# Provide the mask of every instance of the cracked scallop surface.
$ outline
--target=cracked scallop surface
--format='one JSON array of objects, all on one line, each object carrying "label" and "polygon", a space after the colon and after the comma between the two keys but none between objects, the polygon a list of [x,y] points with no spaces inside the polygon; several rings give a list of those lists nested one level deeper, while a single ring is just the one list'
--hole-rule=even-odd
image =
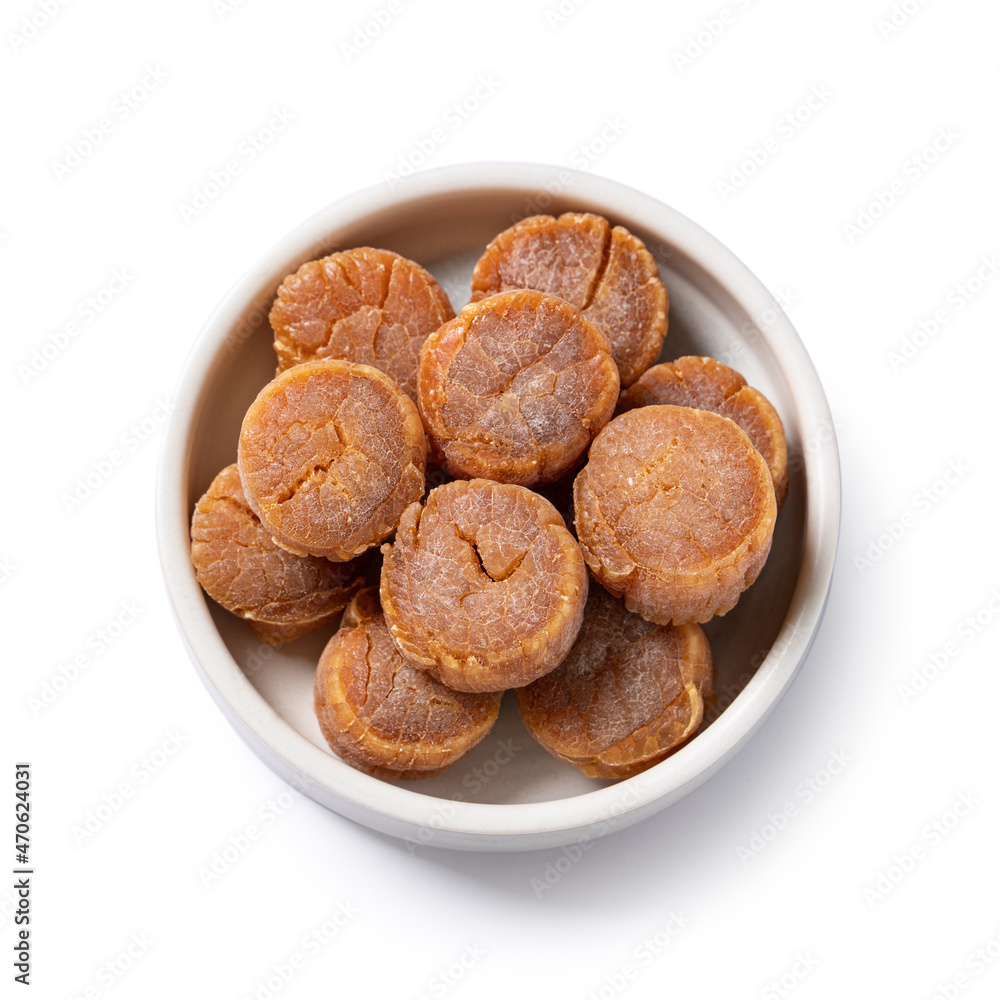
[{"label": "cracked scallop surface", "polygon": [[426,442],[419,415],[411,399],[385,374],[369,366],[334,360],[303,363],[279,375],[261,391],[244,418],[239,441],[239,471],[248,504],[278,544],[298,554],[320,555],[335,561],[348,561],[391,535],[405,506],[423,496]]},{"label": "cracked scallop surface", "polygon": [[377,588],[362,589],[345,611],[340,629],[328,643],[320,657],[314,682],[314,708],[320,728],[331,749],[348,763],[365,772],[383,778],[421,778],[440,773],[478,743],[489,732],[498,716],[501,693],[476,694],[454,691],[403,659],[393,644],[379,605]]},{"label": "cracked scallop surface", "polygon": [[653,258],[641,241],[622,226],[612,227],[605,218],[591,213],[566,213],[558,217],[543,215],[526,218],[498,235],[487,248],[473,271],[471,301],[515,288],[529,288],[555,295],[571,303],[607,334],[618,369],[622,386],[629,386],[657,359],[667,332],[668,295]]},{"label": "cracked scallop surface", "polygon": [[498,691],[527,684],[556,667],[570,650],[581,624],[589,586],[581,550],[550,502],[522,487],[478,479],[452,482],[431,491],[423,506],[414,503],[404,513],[392,545],[382,546],[381,603],[395,644],[406,659],[426,669],[448,686],[461,691]]},{"label": "cracked scallop surface", "polygon": [[614,411],[619,391],[619,378],[606,336],[567,302],[531,289],[503,293],[466,306],[457,318],[437,329],[423,345],[418,377],[418,403],[436,460],[453,476],[469,479],[479,477],[525,486],[551,482],[573,467]]},{"label": "cracked scallop surface", "polygon": [[517,692],[520,715],[528,731],[554,756],[571,764],[590,777],[623,778],[638,774],[676,750],[696,732],[702,721],[705,703],[712,695],[713,661],[707,638],[699,625],[658,626],[628,611],[622,601],[595,585],[588,596],[583,626],[569,655],[557,669]]},{"label": "cracked scallop surface", "polygon": [[613,419],[594,442],[586,465],[574,482],[574,503],[577,534],[585,559],[598,581],[617,597],[623,597],[628,609],[657,624],[703,623],[730,610],[759,574],[770,550],[777,509],[770,470],[748,436],[731,420],[709,411],[669,405],[653,405],[631,410]]},{"label": "cracked scallop surface", "polygon": [[777,411],[763,394],[749,385],[740,373],[710,357],[688,356],[650,368],[619,398],[619,412],[651,404],[679,405],[709,410],[731,419],[744,430],[768,464],[774,485],[777,505],[780,509],[787,494],[789,479],[786,442],[783,425]]},{"label": "cracked scallop surface", "polygon": [[234,614],[247,620],[256,633],[268,643],[291,641],[332,621],[363,585],[363,575],[354,562],[335,563],[320,557],[295,555],[275,544],[247,503],[235,463],[220,471],[198,503],[191,521],[191,554],[199,583],[213,600]]},{"label": "cracked scallop surface", "polygon": [[305,361],[332,358],[366,364],[385,372],[415,401],[416,372],[421,347],[426,336],[455,315],[447,296],[430,273],[416,263],[388,250],[363,247],[332,254],[319,260],[307,262],[282,282],[270,314],[279,373]]}]

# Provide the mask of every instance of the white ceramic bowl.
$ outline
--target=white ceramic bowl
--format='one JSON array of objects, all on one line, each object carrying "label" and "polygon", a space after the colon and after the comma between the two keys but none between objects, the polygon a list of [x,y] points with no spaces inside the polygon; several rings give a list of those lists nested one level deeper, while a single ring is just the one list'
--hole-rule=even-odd
[{"label": "white ceramic bowl", "polygon": [[[663,809],[705,781],[739,749],[773,709],[804,661],[823,613],[836,553],[840,504],[839,465],[832,420],[818,377],[800,340],[772,296],[738,259],[694,223],[654,199],[613,181],[563,168],[507,163],[483,163],[427,171],[392,186],[380,185],[336,202],[290,233],[227,293],[200,333],[181,377],[161,457],[157,490],[157,532],[166,584],[186,646],[209,691],[237,731],[272,770],[323,805],[362,824],[420,844],[475,850],[525,850],[569,844],[619,829]],[[275,371],[267,313],[279,283],[304,261],[360,244],[392,249],[427,266],[449,293],[456,311],[467,301],[470,269],[490,239],[522,216],[571,210],[598,212],[640,236],[657,259],[670,296],[670,326],[662,359],[705,353],[732,365],[772,400],[784,421],[791,457],[791,486],[765,570],[731,613],[706,625],[716,661],[719,702],[708,724],[687,746],[641,775],[618,782],[591,780],[544,752],[524,731],[509,693],[494,732],[444,775],[418,782],[387,783],[354,770],[329,753],[312,712],[312,682],[315,663],[331,628],[276,650],[257,641],[248,627],[204,598],[189,560],[189,522],[194,505],[218,470],[235,460],[239,427],[246,408]]]}]

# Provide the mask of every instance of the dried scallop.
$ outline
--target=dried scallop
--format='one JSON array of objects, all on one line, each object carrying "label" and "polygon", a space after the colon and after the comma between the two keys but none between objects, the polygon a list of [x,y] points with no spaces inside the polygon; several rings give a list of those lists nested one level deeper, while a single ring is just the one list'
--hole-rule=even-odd
[{"label": "dried scallop", "polygon": [[622,226],[612,227],[606,219],[593,213],[566,213],[558,217],[544,215],[528,217],[501,233],[491,242],[473,270],[471,301],[516,288],[530,288],[563,298],[582,311],[585,316],[603,330],[609,340],[623,387],[629,386],[657,359],[667,332],[668,296],[655,262],[642,241]]},{"label": "dried scallop", "polygon": [[628,411],[610,422],[591,447],[588,463],[574,481],[575,523],[584,558],[594,575],[614,596],[623,597],[627,608],[658,624],[703,623],[730,610],[761,571],[770,549],[777,510],[772,479],[766,463],[745,433],[733,421],[706,410],[664,405],[652,405]]},{"label": "dried scallop", "polygon": [[336,563],[320,557],[295,555],[275,544],[247,503],[235,463],[220,471],[198,503],[191,521],[191,555],[199,583],[213,600],[234,614],[247,620],[256,633],[271,644],[292,640],[333,621],[363,584],[363,574],[355,562]]},{"label": "dried scallop", "polygon": [[427,673],[404,660],[393,644],[379,606],[377,587],[361,591],[345,611],[340,629],[328,642],[318,664],[314,685],[314,708],[322,732],[331,749],[354,767],[382,778],[421,778],[440,773],[478,743],[490,731],[498,715],[501,693],[459,693],[440,683]]},{"label": "dried scallop", "polygon": [[687,356],[648,369],[635,384],[621,394],[618,406],[619,412],[651,404],[679,405],[709,410],[731,419],[746,432],[769,466],[779,510],[787,494],[789,479],[786,442],[782,423],[776,410],[763,394],[749,385],[740,373],[710,357]]},{"label": "dried scallop", "polygon": [[567,302],[538,292],[522,290],[500,294],[470,305],[428,338],[422,351],[418,379],[418,403],[436,460],[453,476],[470,479],[479,477],[525,486],[551,482],[573,467],[614,411],[619,391],[618,375],[606,336]]},{"label": "dried scallop", "polygon": [[626,610],[623,603],[599,586],[591,587],[582,628],[569,655],[557,669],[518,691],[518,708],[527,729],[553,756],[572,764],[591,777],[622,778],[638,774],[676,750],[696,732],[702,720],[706,701],[712,697],[713,663],[708,640],[699,625],[657,626]]},{"label": "dried scallop", "polygon": [[405,506],[423,496],[426,441],[416,406],[394,382],[381,372],[369,366],[334,360],[303,363],[279,375],[261,391],[244,418],[239,441],[239,471],[248,503],[277,543],[296,553],[318,555],[345,562],[391,535]]},{"label": "dried scallop", "polygon": [[384,546],[380,598],[393,639],[405,658],[426,669],[448,686],[462,691],[498,691],[527,684],[556,667],[570,649],[580,627],[589,583],[580,548],[552,504],[523,487],[478,480],[450,482],[430,492],[423,506],[414,503],[404,512],[393,544]]},{"label": "dried scallop", "polygon": [[416,263],[388,250],[364,247],[339,252],[304,264],[282,282],[270,314],[279,373],[306,361],[332,358],[370,365],[386,373],[415,401],[417,363],[423,342],[432,331],[455,315],[447,296],[432,275]]}]

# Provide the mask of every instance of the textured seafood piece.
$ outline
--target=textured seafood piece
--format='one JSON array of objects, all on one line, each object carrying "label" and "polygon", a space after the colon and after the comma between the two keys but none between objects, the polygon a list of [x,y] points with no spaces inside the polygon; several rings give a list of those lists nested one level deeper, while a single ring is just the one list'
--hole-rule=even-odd
[{"label": "textured seafood piece", "polygon": [[502,695],[498,693],[464,693],[450,689],[402,658],[393,644],[379,606],[377,588],[363,589],[346,609],[339,631],[331,638],[320,657],[314,683],[314,707],[320,728],[332,750],[354,767],[382,778],[421,778],[440,773],[480,741],[489,732],[497,718]]},{"label": "textured seafood piece", "polygon": [[423,346],[418,377],[418,401],[435,457],[448,472],[460,478],[481,477],[526,486],[553,481],[572,467],[613,413],[619,390],[618,374],[605,335],[567,302],[530,289],[503,293],[465,307],[458,317],[432,333]]},{"label": "textured seafood piece", "polygon": [[523,487],[477,479],[447,483],[431,492],[422,507],[414,503],[404,512],[393,544],[384,546],[380,590],[383,609],[394,641],[406,659],[427,669],[446,685],[461,691],[498,691],[527,684],[556,667],[570,649],[580,627],[589,583],[581,551],[554,506]]},{"label": "textured seafood piece", "polygon": [[655,262],[642,241],[620,226],[612,228],[606,218],[590,213],[565,213],[557,218],[546,215],[528,217],[496,236],[476,265],[472,278],[472,301],[514,288],[531,288],[557,296],[577,307],[608,336],[620,374],[621,386],[629,386],[659,355],[667,330],[668,297]]},{"label": "textured seafood piece", "polygon": [[282,282],[270,314],[279,373],[305,361],[333,358],[371,365],[389,375],[414,401],[419,351],[427,335],[455,315],[445,292],[423,267],[388,250],[363,247],[336,253],[319,260],[307,262]]},{"label": "textured seafood piece", "polygon": [[617,778],[631,777],[667,757],[694,734],[702,720],[705,703],[712,695],[713,661],[707,638],[698,625],[658,626],[628,611],[622,602],[599,586],[593,586],[588,597],[583,625],[571,652],[558,668],[517,692],[519,711],[527,729],[549,752],[592,777]]},{"label": "textured seafood piece", "polygon": [[292,640],[332,621],[363,585],[364,577],[355,562],[335,563],[320,557],[295,555],[275,544],[247,503],[235,463],[220,471],[196,506],[191,525],[191,554],[198,581],[211,598],[223,607],[247,621],[259,636],[272,644]]},{"label": "textured seafood piece", "polygon": [[650,368],[619,398],[618,411],[623,412],[641,406],[656,404],[678,405],[710,410],[731,419],[744,430],[767,463],[771,472],[778,508],[782,506],[787,492],[789,479],[786,442],[782,423],[774,407],[762,393],[748,385],[740,373],[710,357],[687,356]]},{"label": "textured seafood piece", "polygon": [[706,410],[664,405],[652,405],[628,411],[610,422],[591,447],[588,462],[573,484],[577,535],[585,558],[596,578],[615,596],[624,597],[627,608],[660,625],[705,622],[730,610],[759,574],[769,553],[776,515],[774,488],[766,462],[747,436],[733,421]]},{"label": "textured seafood piece", "polygon": [[335,360],[307,362],[284,372],[263,388],[244,418],[239,441],[239,471],[248,504],[277,543],[296,553],[318,555],[345,562],[391,535],[405,506],[423,496],[426,441],[416,406],[390,378],[372,367]]}]

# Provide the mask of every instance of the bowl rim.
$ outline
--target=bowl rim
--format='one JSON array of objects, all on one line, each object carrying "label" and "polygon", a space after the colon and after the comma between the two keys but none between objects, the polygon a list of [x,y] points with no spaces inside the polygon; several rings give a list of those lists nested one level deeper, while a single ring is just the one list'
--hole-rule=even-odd
[{"label": "bowl rim", "polygon": [[[619,182],[587,172],[535,163],[481,162],[429,169],[388,185],[383,182],[336,200],[310,217],[271,248],[227,291],[200,331],[182,368],[161,447],[156,484],[156,532],[164,581],[179,630],[193,662],[214,699],[258,755],[307,794],[344,815],[401,837],[418,830],[434,830],[436,846],[535,846],[538,839],[567,844],[575,832],[627,825],[677,800],[720,768],[761,724],[785,692],[804,661],[820,624],[831,584],[840,527],[840,470],[835,428],[823,388],[805,347],[774,297],[736,255],[690,219],[656,199]],[[205,387],[227,360],[226,343],[236,322],[268,284],[274,289],[287,272],[287,262],[324,243],[339,229],[425,199],[481,192],[504,192],[538,200],[555,178],[562,184],[561,198],[571,196],[582,208],[614,217],[620,224],[662,233],[703,271],[713,277],[746,315],[757,318],[770,309],[775,318],[756,328],[784,378],[798,418],[805,483],[804,542],[798,579],[780,632],[755,674],[711,727],[667,759],[635,777],[571,797],[531,803],[489,804],[440,798],[364,775],[312,743],[283,720],[248,681],[215,627],[189,558],[188,466]]]}]

